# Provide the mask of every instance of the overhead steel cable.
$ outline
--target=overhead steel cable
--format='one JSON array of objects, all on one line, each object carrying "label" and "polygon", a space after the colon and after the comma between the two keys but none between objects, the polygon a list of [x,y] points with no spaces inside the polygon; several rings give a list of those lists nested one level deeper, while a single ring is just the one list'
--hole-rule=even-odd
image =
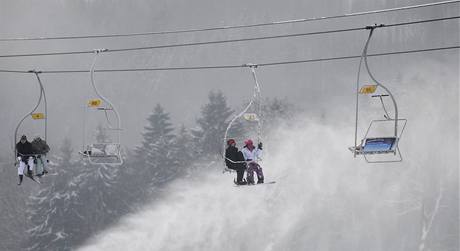
[{"label": "overhead steel cable", "polygon": [[[219,44],[263,40],[284,38],[297,37],[335,33],[357,31],[361,30],[365,30],[369,28],[369,26],[364,27],[359,27],[343,29],[310,32],[268,36],[235,39],[221,40],[185,43],[160,45],[156,46],[137,47],[114,49],[110,49],[105,53],[114,52],[134,51],[145,50],[159,49],[179,47],[198,46],[214,44]],[[5,55],[0,55],[0,58],[25,57],[44,56],[70,55],[81,54],[92,54],[95,50],[85,50],[83,51],[52,52],[46,53],[15,54]],[[453,16],[451,17],[447,17],[423,20],[414,21],[397,23],[385,25],[380,25],[375,28],[383,28],[407,25],[442,21],[455,19],[459,19],[460,16]]]},{"label": "overhead steel cable", "polygon": [[[331,57],[327,58],[311,59],[303,60],[291,61],[279,62],[265,63],[257,64],[260,66],[272,66],[290,64],[308,63],[315,62],[331,61],[340,60],[352,59],[359,58],[362,56],[360,55],[355,55],[351,56]],[[400,51],[390,52],[380,53],[368,54],[367,56],[369,57],[384,56],[402,54],[418,53],[422,52],[439,51],[444,50],[459,49],[460,45],[456,45],[458,46],[440,47],[434,48],[420,49],[412,50]]]},{"label": "overhead steel cable", "polygon": [[[134,51],[145,50],[159,49],[181,47],[195,46],[215,44],[233,43],[240,42],[274,39],[282,38],[297,37],[324,34],[351,31],[365,30],[365,27],[355,28],[334,30],[302,33],[300,33],[259,37],[245,38],[236,39],[220,40],[211,41],[195,42],[188,43],[170,44],[153,46],[137,47],[114,49],[110,49],[105,53],[114,52]],[[88,54],[93,53],[93,50],[85,50],[81,51],[55,52],[41,53],[19,54],[4,55],[0,55],[0,58],[25,57],[46,56],[68,55],[77,54]]]},{"label": "overhead steel cable", "polygon": [[413,9],[431,7],[435,6],[451,4],[460,2],[460,0],[448,0],[450,1],[445,1],[423,4],[408,6],[391,8],[369,11],[357,12],[346,14],[335,15],[319,17],[304,18],[269,22],[249,24],[232,25],[226,26],[221,26],[202,28],[181,29],[175,30],[168,30],[152,32],[126,33],[110,34],[88,35],[51,36],[47,37],[36,37],[2,38],[0,41],[23,41],[46,40],[59,40],[82,39],[107,38],[128,37],[141,36],[158,35],[173,34],[186,33],[210,31],[225,30],[237,29],[268,26],[289,24],[324,20],[350,17],[374,14]]},{"label": "overhead steel cable", "polygon": [[[136,68],[114,69],[104,69],[96,70],[93,72],[131,72],[154,71],[162,71],[185,70],[196,70],[219,69],[239,68],[243,68],[249,66],[246,64],[241,64],[237,65],[226,65],[204,66],[176,67],[145,68]],[[323,58],[311,59],[288,61],[260,63],[256,65],[260,67],[273,66],[294,64],[307,63],[330,61],[353,59],[360,58],[362,55],[354,55],[350,56],[344,56]],[[389,55],[406,54],[439,51],[447,50],[460,49],[460,45],[454,45],[456,46],[440,47],[430,48],[400,51],[388,52],[376,53],[367,55],[368,57],[387,56]],[[90,70],[44,70],[39,72],[42,74],[54,74],[77,73],[88,73]],[[10,70],[0,70],[0,72],[7,73],[22,73],[26,74],[31,72],[28,71]]]}]

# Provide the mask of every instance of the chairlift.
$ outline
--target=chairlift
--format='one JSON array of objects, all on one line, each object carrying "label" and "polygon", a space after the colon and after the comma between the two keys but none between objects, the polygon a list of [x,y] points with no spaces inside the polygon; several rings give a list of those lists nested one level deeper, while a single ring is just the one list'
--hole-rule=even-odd
[{"label": "chairlift", "polygon": [[[359,155],[363,156],[367,163],[379,163],[400,162],[403,160],[399,147],[399,143],[407,122],[407,120],[399,117],[397,104],[395,98],[388,88],[376,80],[369,68],[367,58],[367,51],[374,29],[379,26],[369,26],[370,32],[361,56],[357,77],[356,98],[355,140],[354,146],[348,148],[355,157]],[[358,145],[358,135],[359,103],[359,96],[362,95],[374,94],[377,89],[382,89],[387,94],[379,94],[371,95],[372,98],[378,98],[382,106],[384,112],[383,119],[377,119],[371,120],[370,124],[364,136]],[[365,85],[360,88],[360,74],[363,60],[365,65],[365,68],[370,77],[376,84],[369,85]],[[385,97],[390,97],[394,107],[394,119],[390,116],[384,102]]]},{"label": "chairlift", "polygon": [[[30,70],[29,73],[34,73],[36,77],[40,92],[39,97],[36,104],[32,110],[23,116],[16,126],[14,134],[14,159],[16,164],[16,160],[18,153],[15,145],[19,140],[19,132],[21,127],[26,120],[30,115],[31,121],[43,122],[43,131],[39,134],[46,142],[47,140],[47,102],[44,87],[41,80],[39,74],[42,72],[35,70]],[[36,154],[24,155],[18,154],[23,158],[34,158],[37,162],[34,166],[33,172],[33,176],[40,176],[43,172],[45,164],[43,160],[45,157],[42,156],[46,154]],[[42,104],[42,112],[37,112]],[[25,133],[21,133],[22,136]]]},{"label": "chairlift", "polygon": [[[90,70],[90,82],[94,92],[96,94],[97,98],[90,99],[85,106],[85,116],[83,130],[83,145],[82,149],[79,153],[88,159],[89,163],[93,164],[110,165],[123,165],[123,159],[121,155],[121,146],[120,142],[121,134],[121,120],[118,112],[113,104],[106,97],[102,96],[97,88],[94,77],[94,70],[97,58],[100,53],[107,51],[107,49],[98,49],[94,51],[95,53],[93,63]],[[87,118],[92,114],[103,114],[105,118],[105,126],[103,130],[112,136],[107,138],[107,142],[94,142],[86,144],[89,132],[87,127]],[[114,115],[116,120],[113,124],[110,119],[110,115]]]},{"label": "chairlift", "polygon": [[[261,118],[262,114],[262,109],[261,94],[260,85],[257,78],[256,72],[257,64],[247,64],[243,65],[249,68],[253,77],[254,83],[254,87],[253,94],[247,106],[230,121],[226,129],[224,136],[224,140],[222,154],[224,161],[227,160],[233,163],[239,163],[245,161],[234,161],[225,157],[225,151],[227,144],[227,140],[232,137],[229,137],[229,133],[233,125],[238,119],[243,118],[245,122],[252,123],[256,123],[257,128],[256,131],[257,142],[261,142],[261,134],[262,122]],[[228,171],[231,172],[225,165],[224,172]]]}]

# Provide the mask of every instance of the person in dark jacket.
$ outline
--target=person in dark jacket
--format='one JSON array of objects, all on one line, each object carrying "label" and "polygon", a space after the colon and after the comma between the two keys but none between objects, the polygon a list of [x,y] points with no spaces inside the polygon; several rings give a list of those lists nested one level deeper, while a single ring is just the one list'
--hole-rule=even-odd
[{"label": "person in dark jacket", "polygon": [[23,180],[24,171],[28,165],[29,168],[27,169],[28,175],[32,176],[32,172],[34,164],[34,159],[32,155],[34,154],[34,151],[31,143],[27,141],[27,137],[24,135],[22,135],[20,140],[16,145],[17,157],[19,161],[18,169],[18,173],[19,179],[18,185],[22,185],[21,184]]},{"label": "person in dark jacket", "polygon": [[48,145],[45,140],[41,139],[38,135],[37,138],[36,136],[32,142],[31,142],[33,150],[35,154],[40,154],[45,155],[50,151],[50,147]]},{"label": "person in dark jacket", "polygon": [[43,167],[42,172],[42,173],[38,175],[40,176],[45,174],[49,172],[46,169],[46,163],[48,163],[48,161],[46,157],[46,154],[50,151],[50,147],[48,145],[45,140],[41,139],[41,137],[40,136],[36,136],[32,142],[31,142],[34,154],[36,155],[36,164],[41,166]]},{"label": "person in dark jacket", "polygon": [[229,139],[227,142],[227,148],[225,152],[225,158],[226,166],[230,169],[235,170],[237,174],[237,178],[235,183],[238,185],[243,185],[247,184],[245,180],[243,179],[244,173],[246,169],[246,164],[242,152],[238,150],[237,146],[236,148],[236,143],[234,139]]}]

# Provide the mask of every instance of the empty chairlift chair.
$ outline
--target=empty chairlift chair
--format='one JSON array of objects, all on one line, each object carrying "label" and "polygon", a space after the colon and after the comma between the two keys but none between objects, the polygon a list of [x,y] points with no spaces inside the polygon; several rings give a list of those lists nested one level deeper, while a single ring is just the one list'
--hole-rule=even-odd
[{"label": "empty chairlift chair", "polygon": [[[359,65],[359,68],[357,78],[356,99],[355,144],[348,149],[353,153],[354,157],[360,155],[369,163],[379,163],[398,162],[402,161],[402,156],[399,147],[399,143],[407,122],[406,119],[399,118],[397,102],[394,97],[387,87],[376,80],[369,69],[367,58],[367,49],[375,27],[378,26],[367,27],[371,30],[363,51]],[[359,103],[359,96],[362,95],[373,94],[378,88],[382,89],[387,94],[372,95],[371,98],[377,98],[380,100],[384,113],[384,119],[380,119],[372,120],[364,136],[358,145],[358,125],[360,104]],[[376,84],[374,85],[367,85],[360,87],[360,76],[361,66],[363,61],[364,61],[366,69],[370,77]],[[384,100],[385,97],[390,97],[392,101],[394,109],[394,118],[391,117],[387,111]]]},{"label": "empty chairlift chair", "polygon": [[[97,98],[89,100],[85,108],[85,113],[83,143],[83,148],[80,154],[88,159],[91,164],[118,165],[123,164],[123,159],[121,153],[121,146],[120,142],[121,134],[121,120],[118,112],[114,106],[106,97],[102,96],[96,86],[94,78],[94,69],[97,57],[99,53],[106,51],[105,48],[101,50],[95,50],[95,57],[90,71],[91,77],[91,83],[94,93],[99,97]],[[87,123],[87,119],[90,114],[99,114],[98,118],[104,118],[104,125],[97,128],[104,131],[99,133],[105,135],[103,140],[88,144],[85,143],[89,133]],[[110,116],[115,117],[115,123],[111,122]]]}]

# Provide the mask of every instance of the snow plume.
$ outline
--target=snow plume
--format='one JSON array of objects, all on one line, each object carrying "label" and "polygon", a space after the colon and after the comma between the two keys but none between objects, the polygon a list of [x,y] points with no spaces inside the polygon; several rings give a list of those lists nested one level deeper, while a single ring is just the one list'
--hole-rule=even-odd
[{"label": "snow plume", "polygon": [[[292,237],[293,231],[307,223],[300,220],[306,220],[318,206],[315,197],[327,198],[333,195],[339,184],[341,169],[353,165],[345,146],[345,142],[337,142],[333,130],[311,125],[306,128],[279,134],[283,139],[275,149],[271,149],[263,164],[266,181],[276,180],[277,184],[269,184],[250,187],[233,187],[233,175],[213,171],[191,181],[181,180],[170,186],[165,199],[149,206],[141,213],[125,218],[120,225],[98,236],[93,244],[81,250],[279,250]],[[352,185],[345,178],[342,182]],[[332,158],[331,153],[340,154]],[[220,166],[215,166],[215,170],[221,170]],[[272,143],[266,142],[267,148]]]},{"label": "snow plume", "polygon": [[[347,149],[353,142],[354,129],[351,122],[345,126],[340,124],[328,125],[313,119],[306,119],[287,129],[278,129],[265,144],[267,151],[263,164],[266,181],[276,180],[276,184],[236,187],[232,183],[233,175],[221,175],[219,166],[205,173],[198,174],[192,179],[176,181],[166,189],[164,198],[146,206],[141,212],[124,218],[118,225],[101,233],[82,247],[82,251],[103,250],[327,250],[423,250],[430,246],[437,250],[457,250],[458,225],[451,219],[458,219],[458,97],[451,96],[450,91],[458,92],[458,77],[450,80],[417,75],[419,70],[402,79],[420,87],[412,92],[405,92],[401,111],[409,120],[408,128],[401,143],[401,149],[405,155],[405,162],[388,164],[367,164],[361,159],[354,159]],[[435,81],[444,81],[446,88],[440,90],[431,84]],[[431,72],[444,76],[435,67],[431,67]],[[429,224],[419,215],[427,215]],[[428,149],[444,149],[441,153]]]}]

